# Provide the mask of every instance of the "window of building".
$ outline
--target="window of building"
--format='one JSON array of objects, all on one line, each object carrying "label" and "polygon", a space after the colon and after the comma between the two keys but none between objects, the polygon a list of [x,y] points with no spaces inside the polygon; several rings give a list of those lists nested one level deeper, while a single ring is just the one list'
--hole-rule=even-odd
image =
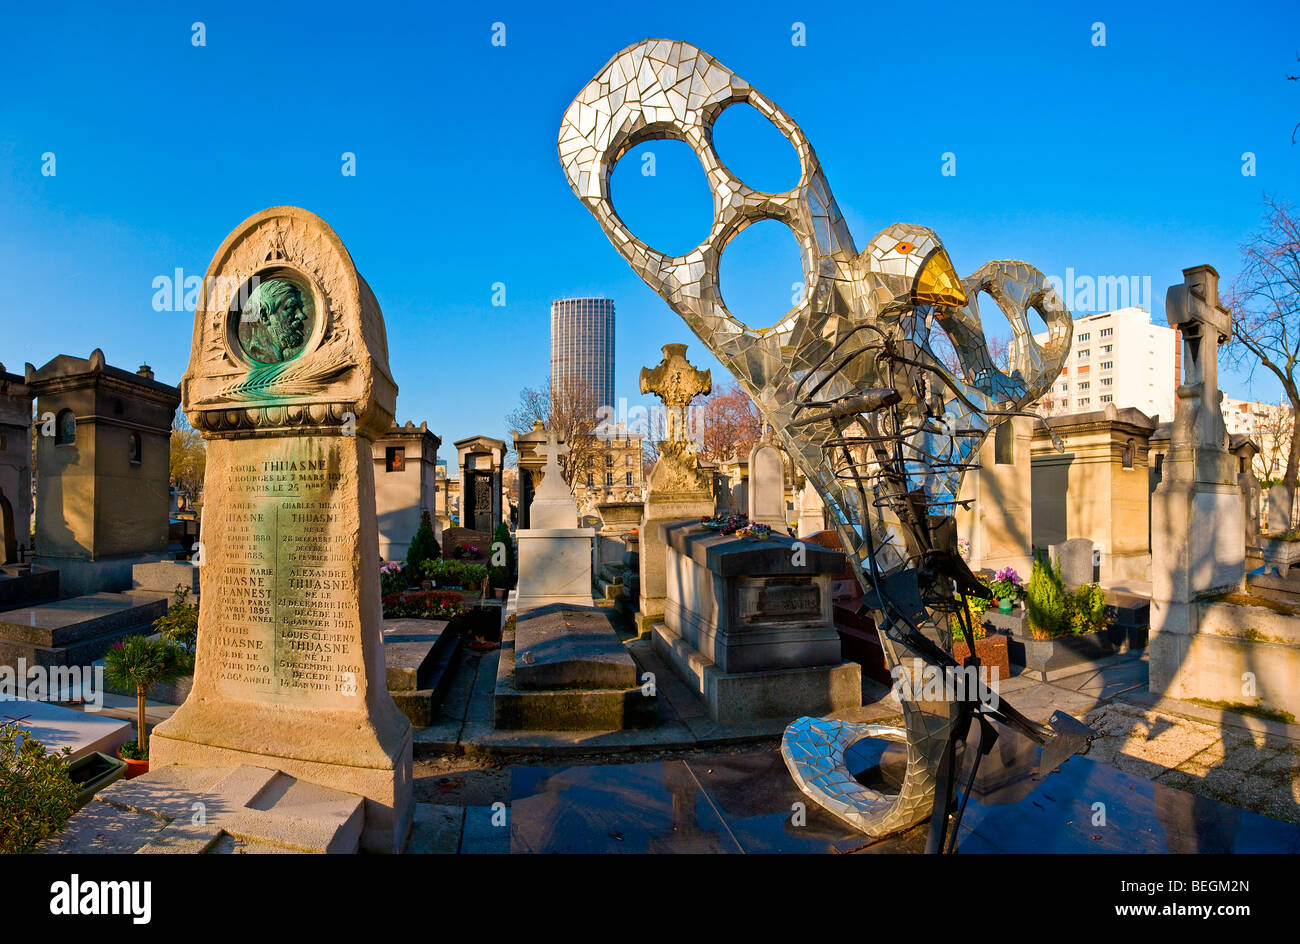
[{"label": "window of building", "polygon": [[1090,385],[1090,381],[1083,381],[1078,384],[1077,387],[1080,390],[1085,390],[1089,389]]},{"label": "window of building", "polygon": [[1078,407],[1083,408],[1090,406],[1090,398],[1080,398],[1077,402]]},{"label": "window of building", "polygon": [[141,464],[142,460],[142,442],[139,432],[132,431],[128,437],[128,460],[130,464],[137,465]]},{"label": "window of building", "polygon": [[625,475],[625,481],[626,485],[631,486],[633,483],[633,473],[629,471]]},{"label": "window of building", "polygon": [[1102,346],[1102,353],[1107,354],[1111,353],[1113,349],[1113,345],[1108,344]]},{"label": "window of building", "polygon": [[1100,384],[1104,387],[1109,387],[1113,385],[1113,378],[1108,377],[1106,378],[1101,378]]},{"label": "window of building", "polygon": [[608,468],[613,466],[613,455],[608,453],[605,456],[605,464]]},{"label": "window of building", "polygon": [[1113,361],[1103,361],[1101,364],[1101,370],[1108,370],[1113,369]]},{"label": "window of building", "polygon": [[994,447],[996,464],[1005,465],[1013,465],[1015,461],[1015,443],[1014,430],[1010,422],[1004,422],[996,428]]},{"label": "window of building", "polygon": [[1113,328],[1105,328],[1100,330],[1099,335],[1101,337],[1109,337],[1113,335]]},{"label": "window of building", "polygon": [[1062,383],[1059,388],[1061,392],[1069,392],[1069,383]]},{"label": "window of building", "polygon": [[1079,335],[1077,340],[1080,342],[1087,342],[1090,337],[1090,333],[1083,333]]},{"label": "window of building", "polygon": [[1085,349],[1077,352],[1078,359],[1086,359],[1089,357],[1090,351]]},{"label": "window of building", "polygon": [[386,472],[400,472],[404,470],[405,464],[405,451],[404,447],[386,447]]},{"label": "window of building", "polygon": [[1104,404],[1113,402],[1113,395],[1102,395],[1100,398],[1100,402]]},{"label": "window of building", "polygon": [[605,482],[606,486],[613,486],[613,472],[607,472],[605,478]]},{"label": "window of building", "polygon": [[1135,440],[1129,439],[1126,444],[1122,456],[1122,467],[1126,469],[1130,469],[1134,468],[1135,456]]},{"label": "window of building", "polygon": [[60,411],[57,417],[55,435],[55,445],[75,444],[76,436],[76,417],[71,409],[65,409]]},{"label": "window of building", "polygon": [[594,487],[594,478],[593,473],[586,473],[586,486],[590,488]]},{"label": "window of building", "polygon": [[624,463],[625,467],[632,467],[632,455],[628,452],[624,457]]}]

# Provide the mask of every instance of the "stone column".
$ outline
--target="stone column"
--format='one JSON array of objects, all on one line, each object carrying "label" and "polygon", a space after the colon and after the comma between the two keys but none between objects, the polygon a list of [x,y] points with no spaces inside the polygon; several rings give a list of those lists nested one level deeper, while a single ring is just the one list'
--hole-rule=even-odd
[{"label": "stone column", "polygon": [[154,729],[150,764],[219,767],[244,764],[281,770],[295,778],[366,797],[362,849],[398,853],[404,846],[412,816],[412,729],[387,692],[380,603],[372,441],[390,430],[397,391],[387,368],[385,331],[378,304],[336,234],[313,213],[282,206],[258,213],[236,229],[213,258],[196,318],[191,360],[181,388],[187,416],[208,441],[199,637],[193,692],[174,715]]},{"label": "stone column", "polygon": [[1244,580],[1245,544],[1243,515],[1234,456],[1229,453],[1217,379],[1217,347],[1231,335],[1231,314],[1220,304],[1217,289],[1218,273],[1208,264],[1184,270],[1184,283],[1168,289],[1166,305],[1169,324],[1182,330],[1184,382],[1179,386],[1170,449],[1163,464],[1162,480],[1152,496],[1152,594],[1150,654],[1150,690],[1179,696],[1182,684],[1181,673],[1189,657],[1192,638],[1199,629],[1198,600],[1203,594],[1238,589]]}]

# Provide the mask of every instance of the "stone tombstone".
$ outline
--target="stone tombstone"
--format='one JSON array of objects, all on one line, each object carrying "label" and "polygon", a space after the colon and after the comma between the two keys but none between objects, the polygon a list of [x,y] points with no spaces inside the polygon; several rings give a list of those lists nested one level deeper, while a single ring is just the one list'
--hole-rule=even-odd
[{"label": "stone tombstone", "polygon": [[595,532],[593,528],[579,526],[577,503],[562,476],[558,460],[569,448],[557,442],[552,432],[547,444],[537,451],[545,458],[544,474],[531,504],[531,528],[516,531],[519,570],[515,602],[520,615],[532,608],[556,604],[592,605],[592,549]]},{"label": "stone tombstone", "polygon": [[1094,541],[1082,538],[1074,538],[1059,544],[1050,545],[1048,549],[1050,558],[1060,570],[1062,580],[1067,587],[1075,588],[1094,582]]},{"label": "stone tombstone", "polygon": [[639,538],[639,621],[641,632],[646,633],[662,618],[666,599],[666,548],[659,534],[659,526],[665,523],[711,516],[715,513],[714,474],[701,466],[695,445],[686,436],[689,404],[694,397],[711,393],[711,372],[698,370],[685,359],[686,344],[667,344],[662,347],[663,359],[655,368],[643,368],[640,375],[641,393],[653,393],[663,401],[667,412],[666,439],[658,444],[659,455],[648,481]]},{"label": "stone tombstone", "polygon": [[1266,533],[1273,534],[1285,533],[1291,529],[1291,513],[1293,501],[1291,490],[1285,484],[1275,484],[1268,489]]},{"label": "stone tombstone", "polygon": [[785,492],[785,461],[783,451],[772,442],[760,441],[750,450],[749,459],[748,517],[750,521],[769,525],[776,532],[783,534],[787,531]]},{"label": "stone tombstone", "polygon": [[1182,679],[1193,678],[1197,671],[1194,639],[1200,631],[1200,600],[1206,594],[1240,589],[1245,576],[1245,529],[1236,458],[1229,451],[1217,380],[1218,346],[1231,336],[1231,314],[1218,298],[1218,273],[1209,265],[1183,269],[1184,283],[1169,288],[1166,301],[1168,322],[1179,329],[1183,340],[1183,374],[1161,481],[1152,496],[1152,588],[1150,654],[1150,686],[1152,693],[1181,692]]},{"label": "stone tombstone", "polygon": [[798,493],[798,535],[802,538],[824,531],[827,526],[824,502],[811,481],[806,481]]},{"label": "stone tombstone", "polygon": [[668,549],[667,596],[664,620],[651,628],[654,651],[694,690],[702,695],[712,720],[734,723],[765,717],[793,717],[857,707],[861,704],[861,666],[844,660],[832,612],[832,581],[843,571],[844,554],[810,542],[796,542],[784,535],[758,540],[704,530],[700,523],[686,521],[660,525],[661,537]]},{"label": "stone tombstone", "polygon": [[301,780],[364,797],[363,850],[401,852],[412,818],[412,727],[388,694],[382,636],[372,442],[391,430],[397,389],[388,370],[386,334],[380,307],[340,239],[321,218],[297,207],[275,207],[252,216],[233,231],[214,256],[195,318],[192,352],[181,389],[188,418],[207,441],[201,615],[193,692],[173,716],[154,729],[150,766],[233,767],[243,764],[276,769]]}]

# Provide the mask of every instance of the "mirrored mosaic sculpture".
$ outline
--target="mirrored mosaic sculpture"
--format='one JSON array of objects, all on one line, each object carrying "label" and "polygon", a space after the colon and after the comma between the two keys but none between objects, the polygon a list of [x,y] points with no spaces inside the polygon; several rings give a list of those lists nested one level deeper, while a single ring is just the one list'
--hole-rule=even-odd
[{"label": "mirrored mosaic sculpture", "polygon": [[[561,122],[557,152],[571,187],[630,265],[681,317],[745,388],[797,464],[822,497],[860,581],[890,669],[926,656],[922,635],[951,654],[949,622],[960,608],[950,574],[957,568],[955,517],[961,478],[990,430],[1043,396],[1058,374],[1070,346],[1071,316],[1042,273],[1022,261],[989,261],[963,280],[935,232],[922,226],[897,223],[881,231],[859,253],[807,137],[782,109],[712,57],[685,42],[646,40],[620,52],[578,93]],[[618,160],[642,142],[667,138],[688,143],[702,163],[713,194],[713,221],[705,241],[683,256],[669,256],[646,244],[629,230],[610,202],[610,177]],[[719,263],[729,243],[750,224],[770,218],[786,224],[800,246],[805,288],[802,300],[773,326],[748,326],[729,313],[719,290]],[[851,789],[852,823],[873,836],[909,827],[930,813],[938,765],[956,712],[951,702],[927,702],[904,685],[903,715],[909,762],[898,795]],[[791,143],[800,161],[800,182],[791,190],[774,194],[750,188],[723,164],[712,145],[712,126],[726,108],[744,103],[760,111]],[[1001,366],[990,353],[977,309],[980,294],[997,304],[1014,331],[1007,363]],[[1047,324],[1047,341],[1040,345],[1029,330],[1031,309]],[[800,775],[787,734],[785,756],[802,788],[817,774]],[[937,334],[949,337],[957,362],[944,363]],[[806,749],[805,730],[794,739]]]}]

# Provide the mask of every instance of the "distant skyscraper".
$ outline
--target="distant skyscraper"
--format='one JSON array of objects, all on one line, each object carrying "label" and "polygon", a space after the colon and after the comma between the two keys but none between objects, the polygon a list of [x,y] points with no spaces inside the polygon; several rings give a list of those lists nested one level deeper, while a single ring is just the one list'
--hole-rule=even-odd
[{"label": "distant skyscraper", "polygon": [[614,344],[615,322],[613,300],[604,298],[573,298],[553,301],[551,308],[551,380],[553,393],[567,383],[578,382],[594,391],[595,406],[614,405]]}]

